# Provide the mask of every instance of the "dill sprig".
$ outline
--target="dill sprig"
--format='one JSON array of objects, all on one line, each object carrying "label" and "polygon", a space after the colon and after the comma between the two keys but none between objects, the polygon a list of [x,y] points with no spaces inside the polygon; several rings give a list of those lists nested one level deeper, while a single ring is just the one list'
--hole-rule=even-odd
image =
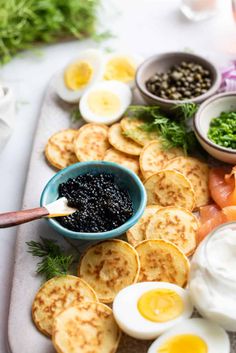
[{"label": "dill sprig", "polygon": [[75,123],[81,120],[82,118],[82,116],[78,107],[74,109],[73,109],[71,113],[71,120],[74,124]]},{"label": "dill sprig", "polygon": [[156,132],[160,137],[162,141],[163,148],[167,149],[175,147],[181,147],[186,154],[197,146],[198,143],[194,134],[192,130],[188,127],[187,122],[193,115],[197,111],[197,106],[192,103],[187,103],[180,105],[176,106],[175,109],[177,110],[178,120],[170,119],[166,114],[162,112],[158,106],[144,106],[138,105],[134,106],[130,106],[126,114],[129,116],[141,119],[146,122],[140,127],[144,130],[150,132]]},{"label": "dill sprig", "polygon": [[44,276],[46,280],[56,276],[65,275],[69,272],[71,266],[74,260],[73,256],[64,254],[61,249],[56,243],[55,241],[45,238],[41,238],[41,242],[37,242],[33,241],[27,242],[26,243],[28,247],[28,251],[32,256],[42,258],[40,262],[37,263],[36,273],[40,274]]},{"label": "dill sprig", "polygon": [[173,108],[176,112],[176,115],[182,120],[186,121],[192,118],[197,111],[198,107],[195,103],[181,103],[183,104],[178,104]]},{"label": "dill sprig", "polygon": [[19,51],[31,48],[37,43],[45,42],[50,43],[71,38],[75,38],[80,39],[88,36],[92,36],[96,34],[95,25],[97,15],[97,11],[100,1],[98,0],[17,0],[0,0],[0,63],[6,63]]}]

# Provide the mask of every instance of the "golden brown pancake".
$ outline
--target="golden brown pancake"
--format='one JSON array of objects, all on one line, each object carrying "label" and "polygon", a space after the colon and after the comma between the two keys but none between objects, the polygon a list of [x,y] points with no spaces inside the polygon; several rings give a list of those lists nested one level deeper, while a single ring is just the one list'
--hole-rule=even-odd
[{"label": "golden brown pancake", "polygon": [[136,246],[136,249],[139,255],[141,268],[140,269],[139,282],[150,281],[161,281],[173,283],[183,287],[187,284],[189,273],[189,264],[188,260],[178,247],[174,245],[174,244],[164,240],[145,240]]},{"label": "golden brown pancake", "polygon": [[197,232],[199,225],[197,218],[189,211],[183,208],[170,206],[171,207],[165,207],[157,211],[151,218],[146,228],[146,239],[160,239],[167,240],[173,243],[181,249],[186,256],[191,255],[194,251],[197,245]]},{"label": "golden brown pancake", "polygon": [[85,302],[75,306],[71,306],[63,311],[55,318],[53,326],[52,342],[57,352],[62,353],[115,353],[117,349],[121,335],[120,329],[116,323],[111,309],[107,306],[101,303],[91,302]]},{"label": "golden brown pancake", "polygon": [[140,168],[143,175],[145,179],[146,179],[157,172],[163,169],[164,169],[164,165],[170,160],[178,156],[182,156],[183,154],[183,150],[179,148],[163,149],[162,143],[160,139],[156,138],[156,140],[152,141],[145,146],[142,151],[140,155]]},{"label": "golden brown pancake", "polygon": [[126,137],[125,136],[122,132],[122,129],[119,123],[112,125],[109,130],[108,138],[110,143],[115,149],[127,154],[131,155],[136,156],[140,155],[142,148],[142,147],[131,139]]},{"label": "golden brown pancake", "polygon": [[90,123],[82,126],[79,130],[75,138],[74,143],[74,151],[78,159],[82,162],[84,161],[103,160],[105,155],[106,150],[109,148],[108,135],[108,126],[101,124]]},{"label": "golden brown pancake", "polygon": [[87,281],[96,292],[98,297],[101,302],[108,303],[112,302],[116,294],[122,289],[133,283],[135,283],[138,277],[140,265],[138,255],[136,251],[131,245],[124,241],[116,239],[112,239],[110,240],[106,240],[97,244],[93,245],[86,250],[80,261],[78,272],[80,277]]},{"label": "golden brown pancake", "polygon": [[208,185],[209,173],[209,168],[207,164],[202,162],[195,158],[189,157],[185,157],[181,156],[169,161],[165,166],[166,169],[173,169],[178,171],[184,175],[190,182],[195,192],[196,200],[196,207],[198,208],[208,204],[210,200],[210,194]]},{"label": "golden brown pancake", "polygon": [[148,205],[152,204],[156,204],[163,207],[170,206],[178,206],[183,207],[191,211],[195,206],[195,194],[191,184],[187,178],[182,174],[174,170],[161,170],[147,179],[144,183],[145,189],[146,187],[148,201],[147,202]]},{"label": "golden brown pancake", "polygon": [[45,156],[48,162],[53,166],[58,169],[62,169],[71,165],[79,161],[74,152],[74,139],[78,130],[68,129],[67,130],[63,130],[56,133],[50,137],[45,148]]},{"label": "golden brown pancake", "polygon": [[75,276],[69,275],[64,276],[55,277],[44,283],[37,293],[34,299],[32,306],[32,317],[35,324],[38,329],[47,336],[51,336],[52,332],[52,327],[53,321],[56,315],[64,309],[73,304],[88,301],[98,301],[96,294],[92,288],[82,279]]}]

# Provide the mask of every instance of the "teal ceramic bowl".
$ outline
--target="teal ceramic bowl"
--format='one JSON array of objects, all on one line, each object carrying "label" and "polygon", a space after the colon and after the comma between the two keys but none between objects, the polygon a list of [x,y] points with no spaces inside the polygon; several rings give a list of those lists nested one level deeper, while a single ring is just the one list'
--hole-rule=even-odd
[{"label": "teal ceramic bowl", "polygon": [[146,205],[147,198],[145,189],[142,183],[136,174],[128,169],[117,164],[116,163],[99,161],[94,161],[90,162],[81,162],[73,165],[60,171],[53,177],[49,181],[46,185],[41,195],[40,204],[42,206],[54,201],[58,198],[58,185],[70,179],[82,174],[91,173],[95,174],[100,173],[110,173],[114,175],[115,181],[121,188],[125,188],[128,192],[131,198],[134,210],[133,215],[129,220],[119,227],[107,232],[89,233],[71,231],[62,226],[54,219],[46,219],[46,220],[52,228],[62,235],[70,238],[88,240],[99,240],[117,237],[124,233],[137,222],[143,213]]}]

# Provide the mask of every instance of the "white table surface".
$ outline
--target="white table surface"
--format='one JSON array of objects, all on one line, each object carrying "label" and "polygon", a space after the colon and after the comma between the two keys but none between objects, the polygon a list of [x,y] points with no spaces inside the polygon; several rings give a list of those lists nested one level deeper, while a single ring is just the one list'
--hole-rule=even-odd
[{"label": "white table surface", "polygon": [[[144,57],[159,52],[188,49],[207,56],[221,65],[225,63],[236,54],[236,26],[231,15],[230,0],[220,0],[220,10],[217,16],[207,21],[195,23],[186,20],[178,10],[180,1],[176,0],[111,0],[105,0],[105,7],[102,13],[103,23],[112,30],[116,37],[99,46],[117,48],[136,53]],[[22,54],[0,69],[0,81],[13,88],[17,99],[17,116],[15,129],[10,140],[5,148],[0,154],[0,212],[20,209],[30,155],[39,113],[45,89],[52,74],[61,68],[83,48],[98,46],[100,45],[88,40],[81,42],[73,42],[43,47],[41,56],[36,56],[31,51]],[[0,353],[7,352],[6,332],[12,273],[14,262],[14,247],[17,228],[0,230]],[[27,338],[27,332],[23,336]]]}]

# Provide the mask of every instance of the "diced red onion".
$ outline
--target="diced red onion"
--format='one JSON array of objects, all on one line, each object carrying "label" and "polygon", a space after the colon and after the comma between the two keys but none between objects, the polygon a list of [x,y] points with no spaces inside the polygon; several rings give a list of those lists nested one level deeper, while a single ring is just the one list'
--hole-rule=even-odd
[{"label": "diced red onion", "polygon": [[220,88],[220,92],[225,92],[236,91],[236,60],[235,60],[227,67],[222,69],[222,82]]}]

